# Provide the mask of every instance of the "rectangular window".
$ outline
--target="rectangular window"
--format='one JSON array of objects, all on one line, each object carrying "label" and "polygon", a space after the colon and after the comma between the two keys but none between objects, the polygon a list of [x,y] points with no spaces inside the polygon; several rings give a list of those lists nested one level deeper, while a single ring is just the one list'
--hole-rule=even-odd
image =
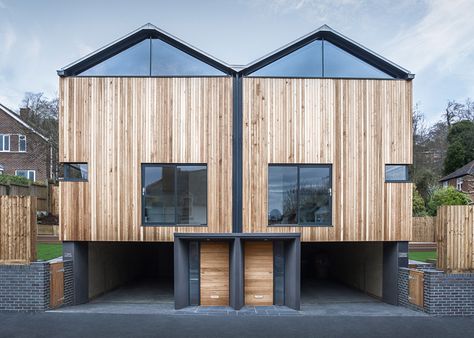
[{"label": "rectangular window", "polygon": [[35,170],[15,170],[15,175],[18,176],[26,178],[32,181],[35,181],[36,179],[36,175]]},{"label": "rectangular window", "polygon": [[443,188],[447,188],[448,186],[448,181],[444,181],[443,184]]},{"label": "rectangular window", "polygon": [[457,178],[456,181],[456,188],[458,191],[462,191],[463,179],[461,178]]},{"label": "rectangular window", "polygon": [[26,152],[26,136],[24,135],[18,135],[18,151],[21,152]]},{"label": "rectangular window", "polygon": [[207,224],[207,166],[200,164],[189,164],[183,165],[179,164],[144,164],[142,167],[142,209],[143,225],[182,225],[199,226]]},{"label": "rectangular window", "polygon": [[385,167],[385,182],[399,182],[401,183],[406,182],[410,182],[409,165],[403,164],[404,165],[388,164]]},{"label": "rectangular window", "polygon": [[331,209],[332,205],[332,165],[270,165],[268,173],[268,225],[299,225],[308,226],[331,225],[332,221],[332,213]]},{"label": "rectangular window", "polygon": [[63,180],[66,181],[87,181],[88,179],[88,164],[86,163],[63,163]]},{"label": "rectangular window", "polygon": [[0,151],[6,152],[10,151],[10,135],[6,134],[0,134]]}]

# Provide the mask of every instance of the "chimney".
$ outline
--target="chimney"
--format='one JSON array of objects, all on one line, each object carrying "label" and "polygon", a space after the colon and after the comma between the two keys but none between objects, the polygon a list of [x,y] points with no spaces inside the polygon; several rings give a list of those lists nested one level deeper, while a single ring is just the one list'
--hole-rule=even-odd
[{"label": "chimney", "polygon": [[20,108],[20,117],[22,120],[27,121],[28,119],[30,109],[28,108]]}]

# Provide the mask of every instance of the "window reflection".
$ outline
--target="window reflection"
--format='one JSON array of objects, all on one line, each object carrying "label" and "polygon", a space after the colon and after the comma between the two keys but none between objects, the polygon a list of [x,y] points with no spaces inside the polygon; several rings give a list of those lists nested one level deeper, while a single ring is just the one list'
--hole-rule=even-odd
[{"label": "window reflection", "polygon": [[331,185],[329,168],[307,167],[309,168],[300,168],[299,189],[299,224],[330,224],[330,203],[330,191]]},{"label": "window reflection", "polygon": [[146,39],[129,48],[92,67],[79,74],[81,76],[150,76],[150,43],[149,39]]},{"label": "window reflection", "polygon": [[253,76],[263,77],[267,76],[296,77],[322,77],[322,40],[316,40],[285,56],[258,70],[251,74]]},{"label": "window reflection", "polygon": [[268,207],[269,213],[268,218],[269,224],[296,224],[297,220],[296,216],[297,202],[297,168],[288,166],[269,166],[268,190]]},{"label": "window reflection", "polygon": [[356,57],[327,41],[324,41],[324,77],[347,78],[391,78],[389,75]]},{"label": "window reflection", "polygon": [[151,76],[174,76],[176,75],[180,76],[215,76],[224,75],[224,73],[204,62],[178,49],[159,39],[152,39],[152,47]]}]

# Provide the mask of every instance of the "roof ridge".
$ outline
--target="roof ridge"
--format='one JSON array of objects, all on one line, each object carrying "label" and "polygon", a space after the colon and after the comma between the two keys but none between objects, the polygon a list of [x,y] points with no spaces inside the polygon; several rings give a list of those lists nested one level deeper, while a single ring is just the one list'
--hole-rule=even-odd
[{"label": "roof ridge", "polygon": [[49,139],[36,130],[25,121],[15,112],[11,109],[0,103],[0,110],[4,111],[5,113],[30,130],[42,138],[46,141],[49,141]]}]

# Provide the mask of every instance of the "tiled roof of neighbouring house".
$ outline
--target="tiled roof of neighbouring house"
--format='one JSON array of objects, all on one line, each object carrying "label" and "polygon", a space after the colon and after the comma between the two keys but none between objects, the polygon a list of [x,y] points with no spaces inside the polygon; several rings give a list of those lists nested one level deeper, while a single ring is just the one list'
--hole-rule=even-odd
[{"label": "tiled roof of neighbouring house", "polygon": [[452,179],[463,176],[468,175],[474,175],[474,160],[470,162],[462,167],[458,169],[452,173],[440,179],[440,182],[446,181],[450,179]]}]

